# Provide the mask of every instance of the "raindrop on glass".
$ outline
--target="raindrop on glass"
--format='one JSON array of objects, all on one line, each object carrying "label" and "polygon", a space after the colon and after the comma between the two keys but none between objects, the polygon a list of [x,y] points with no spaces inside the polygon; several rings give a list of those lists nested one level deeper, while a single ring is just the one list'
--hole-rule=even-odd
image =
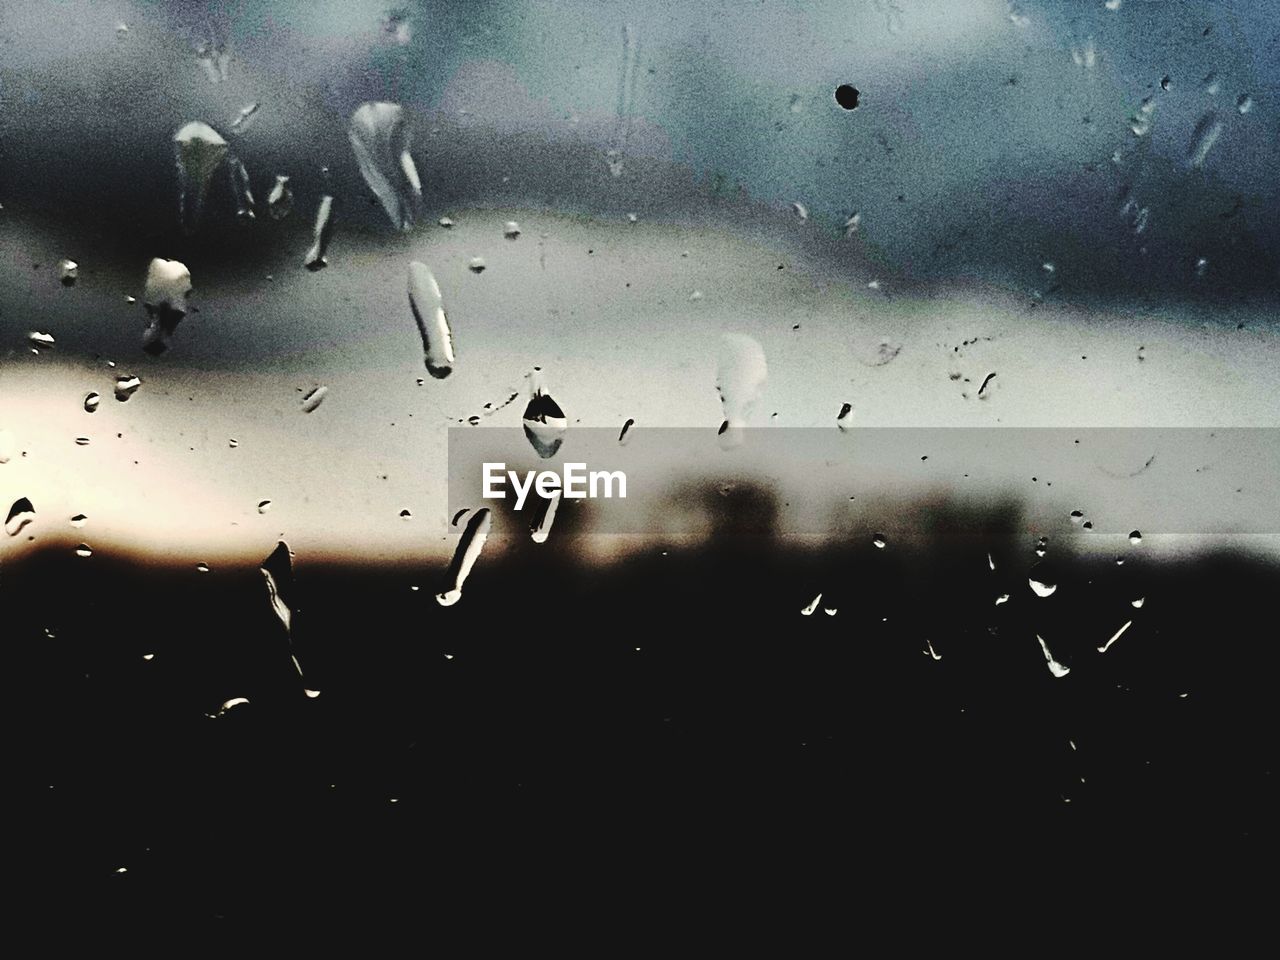
[{"label": "raindrop on glass", "polygon": [[190,273],[187,267],[179,261],[153,258],[150,263],[145,281],[143,301],[149,324],[143,335],[143,350],[150,354],[157,355],[168,349],[168,341],[187,312],[186,296],[190,293],[192,286]]},{"label": "raindrop on glass", "polygon": [[121,375],[116,378],[114,389],[114,394],[117,401],[124,402],[128,400],[139,388],[142,382],[137,376],[129,375]]},{"label": "raindrop on glass", "polygon": [[291,212],[293,201],[292,189],[289,185],[290,177],[286,175],[276,175],[275,181],[267,196],[267,207],[269,215],[273,220],[282,220]]},{"label": "raindrop on glass", "polygon": [[203,215],[204,202],[212,175],[225,158],[228,148],[226,141],[208,125],[198,121],[188,123],[181,127],[174,136],[175,153],[179,176],[179,207],[180,219],[184,232],[191,234],[197,230]]},{"label": "raindrop on glass", "polygon": [[83,401],[83,409],[88,413],[92,413],[97,410],[101,399],[99,394],[95,392],[90,392],[85,397]]},{"label": "raindrop on glass", "polygon": [[327,395],[328,388],[322,385],[313,388],[305,394],[302,400],[301,407],[302,412],[306,413],[310,413],[316,410],[321,404]]},{"label": "raindrop on glass", "polygon": [[348,135],[363,177],[382,205],[393,225],[401,231],[408,231],[416,220],[421,199],[421,183],[410,152],[410,136],[401,105],[385,102],[368,102],[359,107],[351,118]]},{"label": "raindrop on glass", "polygon": [[446,589],[437,595],[437,602],[442,606],[451,606],[461,598],[463,585],[483,549],[491,528],[491,512],[487,507],[476,511],[469,520],[458,543],[449,571]]},{"label": "raindrop on glass", "polygon": [[408,293],[411,310],[421,338],[426,369],[434,379],[443,379],[451,373],[455,361],[452,334],[444,307],[443,299],[437,282],[427,265],[414,260],[409,266],[408,277]]},{"label": "raindrop on glass", "polygon": [[304,258],[304,266],[314,273],[328,266],[327,249],[332,236],[334,224],[333,205],[333,197],[327,194],[322,197],[318,206],[313,231],[313,241]]},{"label": "raindrop on glass", "polygon": [[16,536],[30,523],[35,519],[35,509],[29,498],[23,497],[13,502],[9,510],[5,524],[5,532],[10,536]]},{"label": "raindrop on glass", "polygon": [[82,558],[88,558],[92,556],[92,550],[89,545],[82,543],[74,549],[75,556]]},{"label": "raindrop on glass", "polygon": [[535,367],[529,376],[530,399],[525,409],[522,420],[525,436],[541,458],[546,459],[554,455],[562,444],[568,426],[567,419],[559,405],[543,388],[541,368]]}]

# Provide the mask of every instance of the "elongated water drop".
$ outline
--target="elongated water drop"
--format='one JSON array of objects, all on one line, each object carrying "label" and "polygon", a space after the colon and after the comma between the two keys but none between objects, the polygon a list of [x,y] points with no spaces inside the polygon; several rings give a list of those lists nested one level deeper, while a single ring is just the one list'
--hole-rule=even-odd
[{"label": "elongated water drop", "polygon": [[168,349],[170,338],[187,312],[186,296],[192,288],[190,271],[180,261],[153,258],[148,267],[143,296],[144,308],[149,319],[149,324],[143,335],[143,350],[150,354],[157,355]]},{"label": "elongated water drop", "polygon": [[73,286],[77,282],[78,276],[78,264],[74,261],[67,259],[63,259],[58,266],[59,276],[61,283],[65,286]]},{"label": "elongated water drop", "polygon": [[755,339],[743,334],[731,333],[722,335],[717,369],[716,388],[719,394],[725,419],[720,429],[721,445],[727,448],[739,445],[742,441],[742,430],[746,426],[766,383],[768,370],[763,349]]},{"label": "elongated water drop", "polygon": [[328,266],[327,249],[332,235],[334,223],[333,208],[333,197],[325,194],[320,200],[313,229],[313,242],[306,255],[304,262],[305,267],[313,273]]},{"label": "elongated water drop", "polygon": [[1031,590],[1039,597],[1046,598],[1052,595],[1057,589],[1057,584],[1052,581],[1043,573],[1038,574],[1033,570],[1031,575],[1028,580]]},{"label": "elongated water drop", "polygon": [[301,405],[302,412],[307,413],[312,412],[318,408],[326,397],[328,390],[326,386],[321,385],[313,388],[304,395]]},{"label": "elongated water drop", "polygon": [[78,558],[88,558],[92,556],[92,549],[87,543],[81,543],[75,548],[74,553]]},{"label": "elongated water drop", "polygon": [[234,154],[228,154],[227,163],[231,186],[236,202],[236,214],[239,219],[255,219],[254,204],[248,172],[238,157]]},{"label": "elongated water drop", "polygon": [[1214,111],[1210,110],[1201,117],[1193,131],[1187,157],[1188,166],[1196,170],[1203,166],[1210,152],[1221,135],[1222,125]]},{"label": "elongated water drop", "polygon": [[822,593],[819,593],[809,604],[800,611],[802,616],[810,616],[817,609],[822,597]]},{"label": "elongated water drop", "polygon": [[1047,645],[1046,641],[1037,634],[1036,638],[1039,642],[1048,665],[1048,669],[1055,678],[1061,678],[1066,676],[1070,672],[1070,668],[1060,663],[1054,659]]},{"label": "elongated water drop", "polygon": [[37,351],[42,348],[45,349],[52,349],[55,345],[56,341],[53,335],[43,332],[37,331],[33,331],[28,334],[28,339]]},{"label": "elongated water drop", "polygon": [[268,194],[267,201],[267,207],[269,215],[273,220],[283,220],[291,211],[293,203],[293,194],[289,185],[290,177],[286,175],[276,175],[275,182]]},{"label": "elongated water drop", "polygon": [[628,418],[623,425],[618,437],[618,443],[625,446],[629,438],[629,432],[636,422],[633,418]]},{"label": "elongated water drop", "polygon": [[540,457],[544,459],[552,457],[561,446],[568,425],[566,416],[554,399],[544,391],[541,368],[536,366],[529,376],[530,399],[523,414],[523,429],[528,440]]},{"label": "elongated water drop", "polygon": [[349,138],[363,177],[380,202],[394,226],[401,231],[408,231],[416,220],[421,199],[421,183],[410,152],[410,136],[401,105],[385,102],[368,102],[359,107],[352,116],[349,128]]},{"label": "elongated water drop", "polygon": [[482,551],[491,529],[491,511],[487,508],[481,508],[474,513],[468,522],[460,539],[450,566],[447,588],[436,596],[437,602],[442,606],[451,606],[461,598],[463,585]]},{"label": "elongated water drop", "polygon": [[536,497],[533,507],[533,515],[530,528],[532,540],[536,543],[542,543],[547,540],[562,496],[562,491],[556,489],[550,498]]},{"label": "elongated water drop", "polygon": [[1097,648],[1098,653],[1105,653],[1113,643],[1114,644],[1127,630],[1132,624],[1132,620],[1125,622],[1109,640],[1103,645]]},{"label": "elongated water drop", "polygon": [[100,395],[95,392],[90,392],[84,397],[83,406],[85,412],[92,413],[97,410],[100,402]]},{"label": "elongated water drop", "polygon": [[120,402],[126,402],[139,388],[142,382],[138,377],[131,375],[121,375],[116,378],[114,389],[115,398]]},{"label": "elongated water drop", "polygon": [[5,523],[5,532],[10,536],[16,536],[30,523],[35,519],[35,509],[29,498],[23,497],[13,502],[9,510]]},{"label": "elongated water drop", "polygon": [[251,121],[256,115],[260,108],[260,103],[255,101],[242,108],[232,120],[229,125],[229,129],[233,132],[238,133],[242,133],[248,129]]},{"label": "elongated water drop", "polygon": [[197,230],[203,215],[204,202],[212,175],[225,158],[228,148],[226,141],[214,130],[205,123],[194,121],[183,125],[174,136],[175,153],[179,179],[179,207],[180,219],[184,232],[191,234]]},{"label": "elongated water drop", "polygon": [[433,378],[442,379],[450,375],[455,361],[452,335],[438,284],[430,269],[422,262],[414,261],[409,264],[408,279],[408,291],[411,310],[422,340],[425,367]]},{"label": "elongated water drop", "polygon": [[305,689],[307,689],[306,679],[293,647],[292,630],[294,613],[292,600],[294,585],[293,567],[292,563],[293,553],[284,541],[279,541],[276,547],[259,568],[265,583],[270,608],[284,630],[291,661]]}]

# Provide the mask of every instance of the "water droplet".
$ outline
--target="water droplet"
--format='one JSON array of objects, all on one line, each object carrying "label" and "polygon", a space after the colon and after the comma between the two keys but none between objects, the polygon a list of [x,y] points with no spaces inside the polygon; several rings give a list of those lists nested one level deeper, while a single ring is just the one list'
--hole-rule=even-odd
[{"label": "water droplet", "polygon": [[1131,601],[1131,606],[1136,609],[1140,609],[1144,606],[1145,602],[1145,597],[1141,597]]},{"label": "water droplet", "polygon": [[1147,96],[1130,117],[1129,124],[1131,132],[1135,137],[1144,137],[1150,132],[1153,121],[1153,115],[1156,104],[1153,98]]},{"label": "water droplet", "polygon": [[443,216],[438,220],[438,224],[443,228],[448,229],[455,226],[455,221],[451,218],[447,216]]},{"label": "water droplet", "polygon": [[1033,570],[1028,582],[1031,589],[1037,597],[1046,598],[1054,594],[1057,588],[1057,584],[1044,573],[1037,573],[1038,567]]},{"label": "water droplet", "polygon": [[71,286],[75,284],[78,278],[78,264],[74,261],[67,259],[62,259],[58,265],[58,272],[61,283],[65,286]]},{"label": "water droplet", "polygon": [[688,299],[694,302],[699,301],[703,299],[704,295],[701,290],[695,289],[691,293]]},{"label": "water droplet", "polygon": [[523,426],[526,437],[541,458],[546,459],[554,455],[561,445],[568,425],[566,416],[553,398],[543,390],[541,368],[535,367],[529,376],[530,398],[523,415]]},{"label": "water droplet", "polygon": [[84,526],[88,519],[86,515],[82,514],[78,514],[71,517],[69,522],[74,527],[78,528]]},{"label": "water droplet", "polygon": [[847,238],[852,236],[859,231],[861,222],[861,213],[854,211],[846,220],[843,227],[845,237]]},{"label": "water droplet", "polygon": [[638,223],[638,214],[631,212],[627,214],[627,222],[633,224]]},{"label": "water droplet", "polygon": [[257,502],[257,510],[259,514],[264,514],[269,511],[272,505],[272,501],[268,499]]},{"label": "water droplet", "polygon": [[90,438],[82,436],[75,438],[76,445],[82,446],[86,446],[90,444]]},{"label": "water droplet", "polygon": [[625,445],[628,438],[628,432],[635,423],[634,419],[629,418],[625,422],[622,427],[618,437],[618,443],[621,445]]},{"label": "water droplet", "polygon": [[155,654],[151,653],[142,656],[143,661],[150,661],[154,659]]},{"label": "water droplet", "polygon": [[225,158],[228,148],[226,141],[212,128],[201,122],[189,122],[180,128],[174,136],[175,152],[179,175],[179,212],[183,230],[190,235],[198,229],[203,213],[204,202],[212,175]]},{"label": "water droplet", "polygon": [[382,205],[393,225],[402,232],[411,229],[417,217],[421,198],[421,183],[410,152],[411,138],[401,105],[385,102],[368,102],[359,107],[352,116],[349,128],[349,138],[363,177]]},{"label": "water droplet", "polygon": [[118,39],[125,39],[129,32],[129,27],[122,22],[118,22],[115,28]]},{"label": "water droplet", "polygon": [[95,392],[90,392],[85,397],[83,401],[83,409],[88,413],[92,413],[97,410],[101,399],[99,394]]},{"label": "water droplet", "polygon": [[413,33],[412,22],[405,11],[399,10],[386,14],[382,19],[383,38],[399,46],[406,46],[411,42]]},{"label": "water droplet", "polygon": [[116,378],[114,389],[115,398],[120,402],[126,402],[139,388],[142,382],[137,376],[131,375],[121,375]]},{"label": "water droplet", "polygon": [[836,615],[839,609],[835,608],[824,607],[823,610],[825,614],[832,617]]},{"label": "water droplet", "polygon": [[411,512],[407,509],[402,509],[399,513],[399,517],[403,520],[411,520],[412,516]]},{"label": "water droplet", "polygon": [[853,423],[853,408],[850,403],[846,402],[842,404],[836,419],[836,423],[838,427],[842,432],[846,432],[852,429]]},{"label": "water droplet", "polygon": [[755,339],[742,333],[722,334],[717,372],[716,387],[720,397],[725,419],[721,430],[722,446],[735,446],[742,441],[741,430],[747,425],[766,383],[768,368],[763,349]]},{"label": "water droplet", "polygon": [[1201,83],[1202,91],[1211,96],[1215,96],[1220,92],[1221,84],[1219,76],[1216,72],[1211,72],[1202,79]]},{"label": "water droplet", "polygon": [[927,650],[923,651],[935,661],[939,661],[943,658],[933,649],[930,639],[926,638],[926,644]]},{"label": "water droplet", "polygon": [[292,552],[284,541],[279,541],[270,555],[264,560],[259,569],[264,579],[270,608],[284,629],[292,663],[299,678],[306,688],[305,676],[293,648],[292,634],[293,608],[291,600],[294,586]]},{"label": "water droplet", "polygon": [[224,43],[207,40],[199,43],[196,47],[196,53],[197,61],[211,83],[221,83],[228,78],[230,56]]},{"label": "water droplet", "polygon": [[439,287],[429,268],[421,262],[414,261],[409,264],[408,279],[408,292],[411,310],[419,331],[423,347],[425,366],[433,378],[442,379],[451,374],[455,358],[452,336]]},{"label": "water droplet", "polygon": [[851,85],[847,84],[843,84],[837,87],[834,94],[837,104],[846,110],[855,110],[860,104],[860,91]]},{"label": "water droplet", "polygon": [[92,557],[92,550],[89,545],[82,543],[75,548],[74,552],[77,557],[84,558]]},{"label": "water droplet", "polygon": [[800,202],[796,201],[791,203],[791,209],[800,221],[806,221],[809,217],[809,212],[807,206]]},{"label": "water droplet", "polygon": [[1055,678],[1061,678],[1066,676],[1070,672],[1070,668],[1056,661],[1053,657],[1044,639],[1037,634],[1036,638],[1039,642],[1048,665],[1048,669]]},{"label": "water droplet", "polygon": [[305,394],[302,400],[301,407],[302,412],[307,413],[312,412],[318,408],[326,397],[328,390],[326,386],[321,385],[313,388]]},{"label": "water droplet", "polygon": [[197,572],[202,573],[208,573],[210,569],[208,565],[203,562],[199,562],[201,563],[197,563],[195,568]]},{"label": "water droplet", "polygon": [[521,229],[516,221],[506,221],[504,225],[503,232],[504,237],[509,240],[515,240],[521,235]]},{"label": "water droplet", "polygon": [[327,194],[322,197],[318,206],[313,231],[313,241],[304,258],[304,266],[314,273],[328,266],[327,255],[327,248],[332,237],[335,219],[333,212],[333,197]]},{"label": "water droplet", "polygon": [[533,512],[530,528],[532,540],[536,543],[544,543],[548,538],[562,495],[562,491],[557,490],[548,498],[537,496],[533,505]]},{"label": "water droplet", "polygon": [[255,219],[254,204],[248,172],[238,157],[234,154],[229,154],[227,158],[228,172],[233,194],[236,202],[236,216],[241,219]]},{"label": "water droplet", "polygon": [[1119,629],[1104,645],[1097,648],[1098,653],[1105,653],[1109,648],[1115,642],[1127,631],[1132,624],[1132,620],[1125,622]]},{"label": "water droplet", "polygon": [[1009,601],[1010,597],[1009,593],[1004,593],[997,597],[995,601],[995,605],[1001,605]]},{"label": "water droplet", "polygon": [[468,261],[468,269],[472,272],[478,274],[483,272],[486,268],[486,263],[483,257],[475,256]]},{"label": "water droplet", "polygon": [[242,133],[247,130],[252,120],[256,115],[260,108],[260,103],[256,101],[241,108],[229,124],[229,129],[234,132],[238,133]]},{"label": "water droplet", "polygon": [[884,549],[887,544],[887,538],[882,533],[876,533],[873,535],[872,542],[873,546],[878,549]]},{"label": "water droplet", "polygon": [[1237,99],[1236,104],[1236,109],[1241,115],[1249,113],[1252,109],[1254,105],[1254,99],[1247,93],[1241,93]]},{"label": "water droplet", "polygon": [[1161,76],[1160,86],[1163,91],[1168,91],[1171,86],[1171,78],[1168,74]]},{"label": "water droplet", "polygon": [[1129,533],[1129,542],[1134,546],[1141,544],[1142,540],[1142,536],[1139,530],[1134,530]]},{"label": "water droplet", "polygon": [[5,532],[10,536],[16,536],[30,523],[35,519],[35,509],[29,498],[23,497],[13,502],[8,513],[5,524]]},{"label": "water droplet", "polygon": [[28,340],[37,350],[41,348],[48,349],[52,349],[55,345],[55,338],[50,334],[37,331],[33,331],[28,334]]},{"label": "water droplet", "polygon": [[1187,157],[1188,166],[1194,169],[1202,167],[1209,153],[1219,138],[1222,131],[1222,125],[1214,111],[1210,110],[1203,115],[1196,125],[1193,131]]},{"label": "water droplet", "polygon": [[290,177],[286,175],[276,175],[275,181],[267,197],[267,205],[269,216],[274,220],[282,220],[291,212],[293,203],[293,193],[289,185]]},{"label": "water droplet", "polygon": [[1205,258],[1198,258],[1195,264],[1194,271],[1196,278],[1202,278],[1206,276],[1209,264],[1209,261]]},{"label": "water droplet", "polygon": [[237,697],[228,700],[222,703],[216,715],[216,716],[221,717],[236,707],[245,704],[250,704],[248,698],[242,697]]},{"label": "water droplet", "polygon": [[800,611],[802,616],[810,616],[817,609],[822,597],[822,593],[819,593],[809,604]]},{"label": "water droplet", "polygon": [[187,267],[179,261],[153,258],[149,264],[144,287],[144,308],[151,321],[143,336],[143,348],[148,354],[157,355],[168,349],[168,341],[187,312],[186,296],[191,292],[191,276]]},{"label": "water droplet", "polygon": [[1075,46],[1071,49],[1072,60],[1075,65],[1085,70],[1092,70],[1096,64],[1097,57],[1095,44],[1093,38],[1088,38],[1083,44]]},{"label": "water droplet", "polygon": [[1122,4],[1122,0],[1105,0],[1104,7],[1109,11],[1114,11],[1119,10]]},{"label": "water droplet", "polygon": [[228,441],[229,448],[233,449],[237,448],[239,444],[238,440],[234,438],[230,438]]},{"label": "water droplet", "polygon": [[451,564],[448,576],[448,587],[435,597],[441,606],[451,606],[461,598],[463,585],[480,554],[488,537],[491,527],[491,511],[487,508],[481,508],[475,512],[467,524],[460,539]]}]

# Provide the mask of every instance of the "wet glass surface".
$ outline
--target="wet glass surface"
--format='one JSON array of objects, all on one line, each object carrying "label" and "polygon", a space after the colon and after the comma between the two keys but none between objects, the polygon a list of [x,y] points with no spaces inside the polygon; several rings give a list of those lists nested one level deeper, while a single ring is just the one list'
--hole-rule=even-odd
[{"label": "wet glass surface", "polygon": [[17,713],[15,779],[37,850],[18,874],[51,912],[97,931],[148,931],[162,918],[199,937],[332,920],[431,927],[463,908],[612,899],[657,922],[681,903],[779,901],[802,886],[856,914],[956,905],[984,869],[1073,922],[1059,890],[1118,900],[1170,886],[1187,895],[1232,887],[1275,854],[1273,597],[1280,582],[1280,328],[1280,9],[1262,0],[817,0],[813,2],[151,2],[29,1],[0,8],[0,584]]}]

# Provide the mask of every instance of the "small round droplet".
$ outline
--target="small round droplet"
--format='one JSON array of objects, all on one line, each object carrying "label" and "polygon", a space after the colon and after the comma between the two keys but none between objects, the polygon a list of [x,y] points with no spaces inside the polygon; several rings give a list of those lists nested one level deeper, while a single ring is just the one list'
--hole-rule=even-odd
[{"label": "small round droplet", "polygon": [[470,259],[468,265],[468,269],[475,274],[481,274],[486,268],[486,261],[481,257],[477,256]]},{"label": "small round droplet", "polygon": [[455,225],[455,221],[451,217],[443,216],[438,221],[439,225],[443,228],[447,229],[451,228]]},{"label": "small round droplet", "polygon": [[402,509],[399,514],[400,518],[407,521],[412,519],[412,513],[407,509]]},{"label": "small round droplet", "polygon": [[233,449],[237,448],[239,444],[237,439],[231,437],[228,442],[229,447]]},{"label": "small round droplet", "polygon": [[260,501],[257,505],[257,510],[259,514],[264,514],[268,512],[272,505],[272,501],[268,499]]},{"label": "small round droplet", "polygon": [[1132,530],[1129,535],[1129,542],[1133,545],[1139,545],[1142,541],[1142,536],[1139,530]]},{"label": "small round droplet", "polygon": [[877,533],[873,535],[872,543],[875,548],[880,549],[884,549],[887,544],[887,539],[883,534]]},{"label": "small round droplet", "polygon": [[202,573],[208,573],[210,569],[206,563],[201,562],[196,564],[196,568],[197,572]]},{"label": "small round droplet", "polygon": [[71,517],[70,520],[71,525],[78,528],[83,526],[87,521],[87,516],[83,514],[78,514]]},{"label": "small round droplet", "polygon": [[80,543],[75,549],[75,556],[83,558],[87,558],[92,556],[92,549],[86,543]]},{"label": "small round droplet", "polygon": [[860,93],[858,89],[848,84],[843,84],[838,86],[835,92],[835,98],[837,103],[845,110],[855,110],[859,105]]},{"label": "small round droplet", "polygon": [[521,234],[521,230],[517,221],[506,221],[504,225],[503,232],[504,237],[509,240],[516,240]]},{"label": "small round droplet", "polygon": [[96,411],[99,405],[101,399],[99,394],[95,392],[90,392],[84,397],[83,406],[85,412],[92,413]]}]

